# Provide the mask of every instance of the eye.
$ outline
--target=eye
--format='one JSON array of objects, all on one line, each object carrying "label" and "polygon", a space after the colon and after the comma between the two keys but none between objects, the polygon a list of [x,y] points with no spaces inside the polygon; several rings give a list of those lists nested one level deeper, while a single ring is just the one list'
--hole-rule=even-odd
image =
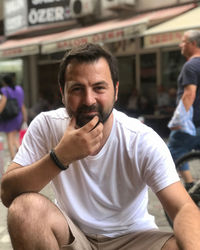
[{"label": "eye", "polygon": [[94,89],[98,89],[97,90],[105,89],[103,86],[99,86]]},{"label": "eye", "polygon": [[105,90],[105,86],[103,85],[99,85],[94,87],[95,91],[100,92],[101,92]]},{"label": "eye", "polygon": [[77,93],[82,91],[84,89],[82,87],[78,86],[76,87],[74,87],[70,89],[70,92],[73,93]]},{"label": "eye", "polygon": [[80,91],[81,88],[77,87],[75,88],[73,88],[72,91]]}]

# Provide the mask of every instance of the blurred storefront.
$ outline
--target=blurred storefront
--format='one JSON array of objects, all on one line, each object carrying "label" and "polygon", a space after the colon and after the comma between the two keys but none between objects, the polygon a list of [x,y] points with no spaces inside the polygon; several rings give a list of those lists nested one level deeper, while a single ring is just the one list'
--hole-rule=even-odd
[{"label": "blurred storefront", "polygon": [[[177,85],[177,78],[186,59],[181,55],[179,45],[181,41],[182,36],[184,32],[190,29],[200,29],[199,17],[200,15],[200,7],[196,7],[180,15],[146,30],[143,35],[142,41],[144,50],[149,51],[149,53],[153,53],[156,60],[156,67],[157,71],[156,74],[157,80],[157,84],[161,84],[169,92],[175,90]],[[149,123],[150,127],[154,121],[154,129],[156,125],[158,131],[159,127],[165,128],[165,132],[163,129],[163,134],[166,134],[166,126],[169,119],[167,119],[167,115],[165,115],[162,120],[161,124],[155,124],[155,117],[151,116],[147,116],[146,118],[149,119]],[[158,115],[157,118],[163,117]],[[162,127],[163,123],[166,125]]]},{"label": "blurred storefront", "polygon": [[177,75],[179,74],[183,64],[185,60],[180,52],[179,44],[182,36],[184,32],[190,29],[200,29],[200,24],[199,20],[200,12],[200,7],[197,7],[189,11],[160,24],[153,27],[149,29],[144,32],[143,43],[144,49],[152,51],[153,49],[158,62],[157,66],[158,72],[157,77],[158,75],[158,81],[164,85],[167,89],[171,86],[176,86],[177,82]]},{"label": "blurred storefront", "polygon": [[[132,89],[137,88],[141,94],[146,96],[150,99],[151,103],[155,103],[156,97],[156,86],[162,83],[171,86],[172,82],[171,77],[175,83],[176,73],[180,70],[174,67],[174,64],[180,67],[181,63],[177,48],[178,40],[173,44],[167,43],[161,48],[161,44],[152,44],[153,37],[148,41],[151,31],[151,27],[176,16],[181,16],[191,11],[197,9],[195,4],[190,4],[137,14],[132,17],[121,18],[117,18],[86,25],[81,25],[73,20],[68,20],[68,14],[69,8],[63,5],[68,1],[51,1],[55,4],[37,5],[41,8],[36,8],[33,4],[40,1],[24,1],[23,8],[18,6],[18,13],[21,13],[18,17],[11,12],[6,14],[13,16],[7,24],[7,40],[0,44],[0,60],[4,62],[10,62],[17,59],[22,60],[22,68],[21,76],[26,95],[27,106],[33,105],[41,94],[52,103],[58,95],[57,76],[60,59],[62,58],[65,51],[76,45],[88,42],[94,42],[102,45],[109,49],[112,53],[118,57],[120,72],[120,86],[118,107],[122,109],[127,105],[127,101]],[[47,16],[52,23],[47,25]],[[17,24],[13,31],[13,23]],[[43,10],[43,20],[41,15]],[[28,3],[27,8],[24,7]],[[168,68],[170,64],[171,70]]]}]

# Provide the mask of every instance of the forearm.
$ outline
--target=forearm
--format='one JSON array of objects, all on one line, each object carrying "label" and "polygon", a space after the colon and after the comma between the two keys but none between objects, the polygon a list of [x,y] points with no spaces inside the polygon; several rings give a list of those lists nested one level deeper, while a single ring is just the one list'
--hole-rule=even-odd
[{"label": "forearm", "polygon": [[177,242],[181,249],[186,250],[191,250],[189,249],[195,250],[199,250],[200,248],[200,240],[199,242],[200,234],[200,212],[198,208],[195,205],[191,204],[187,204],[183,206],[183,207],[179,212],[175,218],[174,223],[174,231]]},{"label": "forearm", "polygon": [[4,95],[1,95],[0,102],[0,114],[2,112],[5,107],[7,99]]},{"label": "forearm", "polygon": [[[1,192],[2,200],[5,206],[9,206],[15,197],[23,193],[28,192],[38,192],[60,173],[61,169],[56,165],[56,162],[51,159],[49,154],[48,154],[38,161],[28,166],[23,167],[15,163],[12,163],[2,180],[2,187]],[[98,117],[94,117],[88,124],[79,129],[74,128],[75,124],[75,120],[72,120],[61,140],[54,149],[58,159],[62,164],[62,165],[67,166],[71,163],[75,161],[83,158],[91,154],[91,155],[95,153],[100,147],[102,138],[102,134],[103,126],[101,122],[94,128],[98,121]]]},{"label": "forearm", "polygon": [[181,99],[182,99],[182,101],[185,107],[186,111],[188,111],[193,104],[196,96],[196,86],[194,85],[188,85],[184,88],[184,92]]},{"label": "forearm", "polygon": [[27,110],[24,104],[23,103],[22,107],[23,121],[26,122],[28,121],[27,114]]},{"label": "forearm", "polygon": [[40,160],[29,166],[23,167],[14,163],[10,167],[3,177],[2,182],[1,193],[1,197],[4,205],[8,207],[15,198],[21,194],[27,192],[39,192],[44,187],[55,177],[62,171],[58,168],[50,158],[48,154]]},{"label": "forearm", "polygon": [[194,100],[194,98],[190,98],[187,96],[183,96],[182,99],[184,106],[186,110],[187,112],[193,104]]}]

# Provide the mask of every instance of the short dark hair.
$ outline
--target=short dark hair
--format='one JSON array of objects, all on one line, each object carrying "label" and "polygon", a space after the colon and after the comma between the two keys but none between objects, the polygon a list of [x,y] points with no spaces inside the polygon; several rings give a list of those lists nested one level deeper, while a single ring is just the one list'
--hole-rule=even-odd
[{"label": "short dark hair", "polygon": [[118,81],[118,67],[116,58],[109,52],[104,49],[99,45],[90,43],[85,44],[71,49],[71,50],[66,52],[60,64],[60,66],[58,76],[58,81],[61,88],[64,93],[66,67],[74,59],[81,63],[86,62],[87,63],[93,62],[97,60],[102,57],[105,58],[109,66],[113,83],[115,88],[116,85]]},{"label": "short dark hair", "polygon": [[13,80],[13,77],[10,75],[4,75],[2,78],[3,82],[8,86],[14,89],[15,89],[15,84]]}]

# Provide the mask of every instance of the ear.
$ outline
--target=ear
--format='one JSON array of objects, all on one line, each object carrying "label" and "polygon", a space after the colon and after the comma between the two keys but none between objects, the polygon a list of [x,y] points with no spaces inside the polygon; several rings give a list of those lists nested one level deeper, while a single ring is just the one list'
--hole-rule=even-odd
[{"label": "ear", "polygon": [[197,47],[197,43],[198,42],[194,41],[191,43],[196,47]]},{"label": "ear", "polygon": [[65,105],[64,95],[62,90],[61,86],[59,87],[62,98],[62,103]]},{"label": "ear", "polygon": [[120,82],[117,82],[115,88],[115,101],[117,101],[118,97],[119,83]]},{"label": "ear", "polygon": [[63,92],[61,86],[59,84],[59,89],[62,96],[63,96]]},{"label": "ear", "polygon": [[64,105],[65,107],[65,100],[63,95],[62,97],[62,102]]}]

